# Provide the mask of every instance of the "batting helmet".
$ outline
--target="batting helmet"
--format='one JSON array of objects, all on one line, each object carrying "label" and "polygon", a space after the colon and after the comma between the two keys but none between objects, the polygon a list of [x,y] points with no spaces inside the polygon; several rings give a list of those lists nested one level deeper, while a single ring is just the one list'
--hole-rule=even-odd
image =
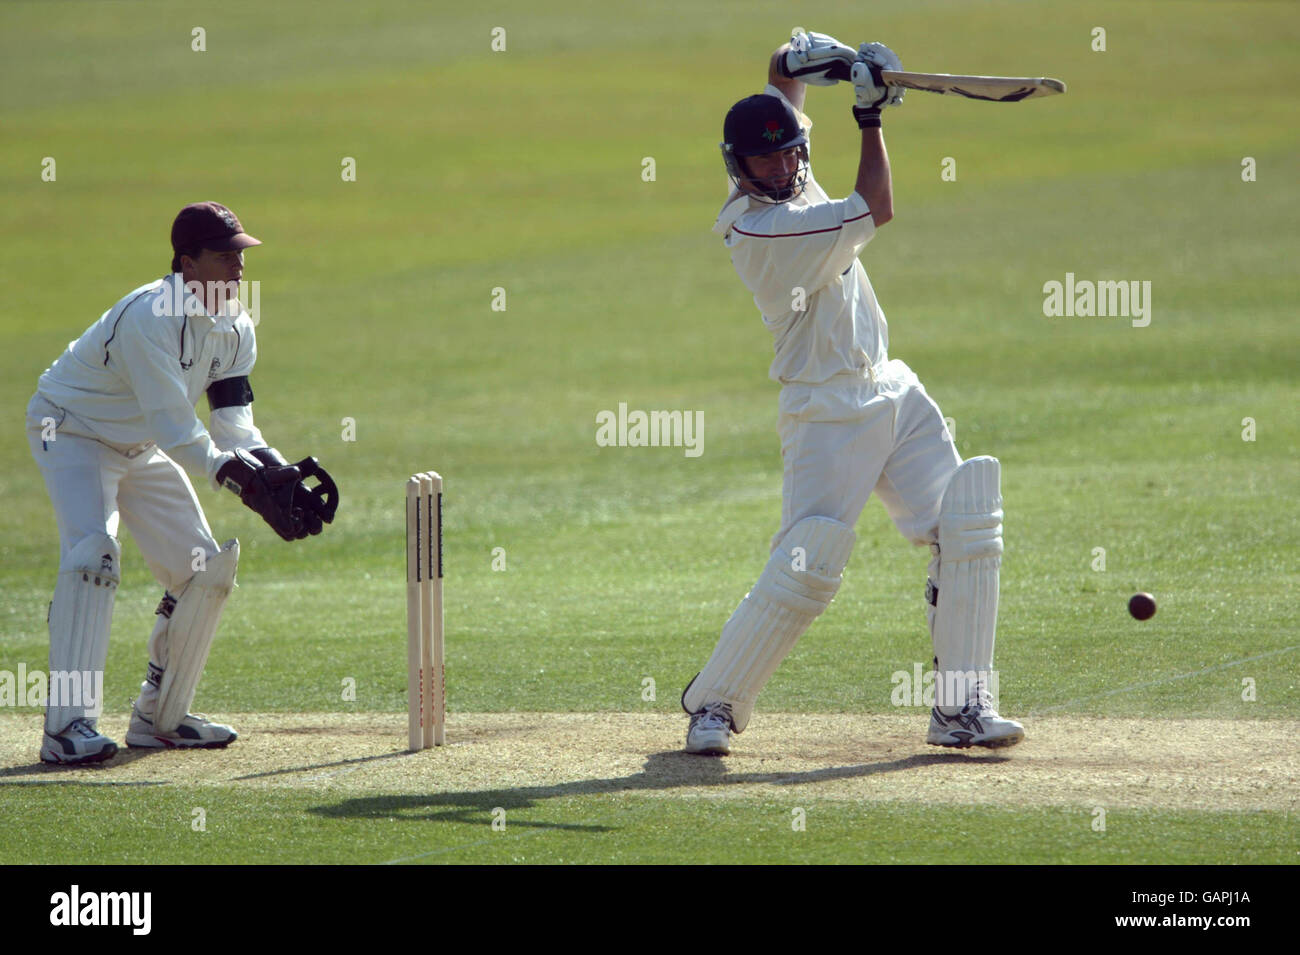
[{"label": "batting helmet", "polygon": [[[742,99],[729,110],[724,122],[724,140],[720,146],[728,173],[736,188],[761,200],[779,204],[797,197],[802,191],[807,180],[809,169],[808,140],[794,110],[783,99],[767,94],[758,94]],[[743,158],[779,152],[798,146],[799,167],[786,183],[777,187],[751,176]],[[750,184],[750,189],[743,188],[745,183]]]}]

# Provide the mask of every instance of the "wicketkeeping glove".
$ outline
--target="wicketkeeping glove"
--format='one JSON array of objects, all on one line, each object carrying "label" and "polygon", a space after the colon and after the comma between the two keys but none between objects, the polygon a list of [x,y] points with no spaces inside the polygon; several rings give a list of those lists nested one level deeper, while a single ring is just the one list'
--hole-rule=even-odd
[{"label": "wicketkeeping glove", "polygon": [[798,79],[810,85],[828,86],[851,79],[851,71],[858,53],[829,35],[818,33],[807,33],[800,28],[795,28],[790,40],[790,47],[780,64],[782,72],[786,77]]},{"label": "wicketkeeping glove", "polygon": [[[293,491],[289,509],[295,520],[301,520],[307,534],[314,535],[321,533],[324,523],[333,523],[339,501],[338,488],[329,472],[313,457],[308,457],[291,465],[300,473],[300,479]],[[263,465],[270,467],[283,467],[290,466],[288,461],[274,448],[249,448],[249,453]],[[314,477],[318,483],[309,489],[306,481]]]},{"label": "wicketkeeping glove", "polygon": [[265,464],[245,449],[234,449],[234,457],[219,469],[216,476],[219,483],[237,495],[245,505],[260,515],[273,530],[287,542],[309,536],[302,507],[294,505],[295,488],[301,481],[301,473],[297,467]]},{"label": "wicketkeeping glove", "polygon": [[[322,523],[332,523],[339,503],[338,488],[328,471],[313,457],[307,457],[293,465],[301,473],[302,479],[296,487],[293,502],[295,506],[301,508],[308,531],[311,535],[321,533]],[[307,487],[306,480],[314,477],[317,481],[316,487]]]}]

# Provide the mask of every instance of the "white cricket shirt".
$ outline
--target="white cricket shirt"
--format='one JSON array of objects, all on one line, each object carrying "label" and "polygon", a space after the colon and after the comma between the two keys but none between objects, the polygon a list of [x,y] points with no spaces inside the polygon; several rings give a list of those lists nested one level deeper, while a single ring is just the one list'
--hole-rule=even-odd
[{"label": "white cricket shirt", "polygon": [[204,476],[216,488],[215,473],[231,456],[226,452],[235,447],[261,447],[267,445],[253,422],[249,406],[218,409],[210,415],[211,431],[205,429],[194,408],[210,385],[222,379],[249,375],[257,359],[253,321],[238,300],[229,301],[226,315],[209,316],[197,296],[184,294],[182,275],[178,272],[131,291],[101,316],[39,377],[38,394],[69,413],[95,437],[111,445],[130,446],[153,442],[192,476]]},{"label": "white cricket shirt", "polygon": [[[886,320],[858,255],[875,233],[875,225],[865,200],[855,192],[841,200],[830,200],[810,172],[803,193],[789,202],[773,205],[733,191],[712,230],[723,237],[736,271],[751,293],[767,327],[773,335],[775,355],[769,374],[778,383],[821,384],[840,374],[866,378],[887,360],[888,333]],[[796,109],[800,124],[808,131],[812,122]],[[787,100],[776,87],[768,85],[764,92]]]}]

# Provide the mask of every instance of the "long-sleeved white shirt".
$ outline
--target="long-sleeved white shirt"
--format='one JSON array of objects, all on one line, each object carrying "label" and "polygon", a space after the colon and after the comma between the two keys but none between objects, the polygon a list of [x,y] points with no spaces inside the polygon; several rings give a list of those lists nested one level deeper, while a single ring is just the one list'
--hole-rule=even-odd
[{"label": "long-sleeved white shirt", "polygon": [[[773,334],[775,356],[768,374],[779,383],[821,384],[843,373],[863,378],[887,361],[888,328],[867,275],[857,256],[875,233],[875,225],[865,200],[855,192],[840,200],[831,200],[809,172],[804,191],[793,200],[773,205],[733,190],[712,230],[723,238],[736,271],[751,293],[769,331]],[[808,131],[812,122],[796,109],[800,124]],[[769,85],[764,92],[785,99],[776,87]]]},{"label": "long-sleeved white shirt", "polygon": [[210,431],[201,422],[194,408],[211,384],[224,379],[249,375],[257,359],[253,321],[237,300],[229,301],[226,315],[209,316],[197,297],[184,294],[182,274],[176,273],[133,290],[102,315],[39,377],[38,394],[73,415],[93,436],[113,445],[138,445],[152,441],[193,476],[203,476],[216,488],[215,473],[230,457],[230,449],[266,446],[248,405],[215,409],[210,416]]}]

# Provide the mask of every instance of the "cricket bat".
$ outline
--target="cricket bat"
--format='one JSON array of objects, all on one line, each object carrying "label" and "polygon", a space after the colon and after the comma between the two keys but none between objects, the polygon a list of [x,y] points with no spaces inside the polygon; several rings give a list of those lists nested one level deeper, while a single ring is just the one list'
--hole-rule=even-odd
[{"label": "cricket bat", "polygon": [[1066,92],[1066,85],[1060,80],[1049,78],[978,76],[910,72],[883,70],[880,76],[886,85],[943,94],[953,94],[973,99],[997,102],[1014,102]]}]

